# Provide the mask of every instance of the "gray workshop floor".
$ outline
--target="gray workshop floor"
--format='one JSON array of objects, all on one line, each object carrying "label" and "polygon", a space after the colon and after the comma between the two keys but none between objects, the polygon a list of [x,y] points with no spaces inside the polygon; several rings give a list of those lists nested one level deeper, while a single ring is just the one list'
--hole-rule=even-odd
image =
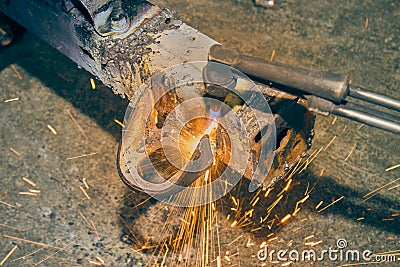
[{"label": "gray workshop floor", "polygon": [[[163,205],[155,203],[145,211],[132,207],[137,194],[132,194],[119,179],[115,164],[115,157],[121,129],[113,119],[122,120],[127,102],[116,96],[98,82],[96,90],[92,90],[89,80],[91,76],[54,50],[28,33],[15,46],[0,51],[0,141],[0,262],[14,246],[19,245],[4,266],[95,266],[96,256],[105,261],[105,266],[147,266],[152,252],[134,252],[135,239],[127,236],[127,224],[142,234],[156,235],[153,230],[163,223],[163,216],[156,217]],[[255,56],[269,58],[275,50],[275,61],[347,74],[354,83],[400,98],[400,3],[396,1],[333,1],[321,0],[315,1],[281,0],[275,9],[255,8],[251,0],[199,1],[168,0],[156,2],[176,10],[177,16],[225,45]],[[337,136],[331,146],[319,154],[306,173],[298,177],[299,185],[292,189],[302,192],[315,185],[313,192],[296,217],[274,234],[278,237],[267,244],[274,249],[307,249],[305,242],[317,242],[315,249],[320,250],[336,246],[336,241],[341,238],[347,240],[349,249],[369,250],[376,253],[400,250],[399,201],[400,193],[399,180],[386,187],[370,200],[363,202],[364,195],[400,177],[400,168],[385,172],[386,168],[400,164],[400,137],[389,133],[340,119],[318,117],[313,150],[317,150]],[[266,236],[254,236],[245,229],[231,229],[228,223],[221,219],[221,240],[224,244],[222,254],[229,250],[229,258],[223,258],[222,266],[269,266],[272,263],[259,261],[255,256]],[[322,207],[344,196],[342,200],[319,214],[314,207],[323,199]],[[349,262],[326,261],[313,264],[317,266],[339,266]],[[30,189],[39,190],[35,196],[19,194]],[[35,188],[24,181],[23,176],[36,183]],[[14,65],[23,78],[18,78],[10,64]],[[85,189],[90,199],[85,196],[83,178],[90,188]],[[301,262],[295,266],[310,266],[310,262]],[[281,213],[287,213],[285,206],[280,205]],[[398,266],[399,263],[389,263],[381,266]],[[82,127],[81,132],[69,114]],[[48,124],[56,130],[57,136],[51,132]],[[249,239],[256,245],[246,247]],[[18,101],[2,102],[17,97]],[[72,158],[81,155],[89,155],[81,158]],[[353,147],[353,153],[345,160]],[[36,252],[22,259],[18,258]]]}]

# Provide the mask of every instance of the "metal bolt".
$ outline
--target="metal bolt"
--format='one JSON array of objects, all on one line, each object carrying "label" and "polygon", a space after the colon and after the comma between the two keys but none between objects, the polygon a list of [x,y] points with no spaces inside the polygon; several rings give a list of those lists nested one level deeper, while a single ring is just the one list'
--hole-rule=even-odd
[{"label": "metal bolt", "polygon": [[123,14],[118,14],[111,17],[111,28],[115,31],[122,32],[128,29],[129,24],[128,21],[127,17]]}]

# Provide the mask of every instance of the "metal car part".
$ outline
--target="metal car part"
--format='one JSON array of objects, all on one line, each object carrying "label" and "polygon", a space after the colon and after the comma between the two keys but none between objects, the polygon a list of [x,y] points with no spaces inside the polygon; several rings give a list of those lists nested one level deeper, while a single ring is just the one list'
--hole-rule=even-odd
[{"label": "metal car part", "polygon": [[[309,110],[325,115],[334,114],[341,116],[396,133],[400,133],[400,121],[396,115],[350,103],[345,98],[349,96],[396,111],[400,111],[400,101],[351,85],[345,76],[325,72],[309,70],[242,55],[233,50],[222,47],[215,41],[180,21],[173,18],[172,12],[167,9],[161,9],[145,1],[65,0],[56,1],[44,0],[11,0],[0,2],[0,10],[36,34],[97,77],[121,96],[133,97],[137,88],[152,75],[166,68],[183,62],[203,60],[212,60],[232,66],[249,75],[262,81],[269,81],[280,90],[287,90],[280,85],[293,89],[281,99],[273,97],[275,106],[276,124],[278,128],[278,143],[283,145],[274,162],[274,166],[271,171],[273,178],[266,181],[272,181],[293,165],[293,160],[298,158],[303,150],[309,146],[312,135],[313,117]],[[216,90],[210,93],[217,97],[226,96],[224,90]],[[192,93],[182,90],[180,97],[184,98]],[[254,149],[251,161],[255,162],[258,149]],[[248,178],[251,174],[251,163],[246,172]],[[267,97],[276,94],[268,89]],[[35,18],[39,16],[43,18],[40,22]],[[300,142],[302,149],[296,150]],[[253,147],[257,147],[257,142],[253,142]]]},{"label": "metal car part", "polygon": [[[0,1],[0,11],[20,24],[38,36],[75,62],[80,66],[94,75],[107,86],[111,87],[116,94],[131,97],[142,82],[164,68],[186,61],[207,60],[209,47],[218,43],[193,28],[174,18],[170,10],[160,8],[142,0],[131,1],[127,0],[115,1],[88,1],[14,0],[9,1]],[[123,31],[115,30],[116,23],[112,19],[120,15],[129,19],[129,27]],[[104,9],[111,14],[105,19],[98,18]],[[122,13],[111,13],[117,9]],[[106,34],[106,28],[110,31]]]},{"label": "metal car part", "polygon": [[[164,69],[183,62],[209,60],[210,49],[219,43],[197,30],[174,18],[170,10],[157,7],[146,1],[138,0],[134,1],[124,0],[119,1],[67,0],[52,1],[48,0],[2,0],[0,4],[0,11],[25,27],[77,63],[81,67],[93,74],[106,85],[112,88],[115,93],[130,98],[134,97],[136,91],[145,80]],[[263,86],[265,94],[274,112],[275,122],[278,128],[278,140],[279,145],[276,149],[277,156],[274,160],[274,164],[264,187],[268,186],[294,165],[311,143],[314,117],[307,108],[306,102],[298,97]],[[250,178],[259,150],[258,133],[254,133],[253,150],[245,176]],[[179,97],[183,98],[192,92],[181,91]],[[119,161],[119,166],[124,174],[124,165]]]}]

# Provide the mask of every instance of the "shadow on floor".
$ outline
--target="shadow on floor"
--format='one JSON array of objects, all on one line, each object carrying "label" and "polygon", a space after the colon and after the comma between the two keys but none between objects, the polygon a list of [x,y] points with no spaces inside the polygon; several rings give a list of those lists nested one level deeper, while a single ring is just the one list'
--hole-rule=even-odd
[{"label": "shadow on floor", "polygon": [[64,98],[83,113],[95,121],[102,127],[109,132],[119,141],[121,137],[121,129],[114,121],[115,117],[122,121],[129,101],[113,94],[112,90],[103,85],[98,81],[96,81],[97,86],[96,90],[92,90],[89,79],[94,76],[83,70],[78,68],[76,64],[28,32],[25,32],[16,43],[8,47],[0,49],[0,71],[11,64],[15,64],[21,67],[31,75],[39,80],[54,91],[58,95]]}]

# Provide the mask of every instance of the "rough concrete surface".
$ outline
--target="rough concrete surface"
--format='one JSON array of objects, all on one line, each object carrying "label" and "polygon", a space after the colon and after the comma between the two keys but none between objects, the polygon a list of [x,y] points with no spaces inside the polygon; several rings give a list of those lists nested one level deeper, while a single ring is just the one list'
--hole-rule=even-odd
[{"label": "rough concrete surface", "polygon": [[[104,260],[104,266],[148,266],[152,255],[151,250],[135,252],[141,241],[128,234],[130,228],[140,236],[150,235],[155,240],[168,212],[160,203],[148,201],[145,209],[137,208],[132,204],[145,197],[132,192],[121,182],[116,169],[115,160],[121,129],[114,119],[122,120],[127,103],[98,82],[96,90],[92,90],[89,80],[91,76],[28,32],[14,46],[0,50],[0,136],[0,262],[14,246],[19,246],[3,266],[94,266]],[[286,0],[278,1],[274,9],[256,8],[251,0],[204,1],[168,0],[154,2],[175,10],[178,17],[229,47],[236,48],[241,52],[268,59],[275,50],[274,60],[299,66],[332,71],[348,75],[354,83],[400,99],[400,3],[396,1],[357,0],[353,1],[314,1]],[[335,246],[338,239],[346,239],[349,249],[370,250],[374,253],[397,251],[398,259],[400,243],[399,205],[400,189],[398,181],[386,187],[370,200],[364,201],[363,195],[400,178],[400,168],[384,171],[389,167],[400,164],[400,137],[396,135],[338,118],[317,116],[313,151],[325,146],[336,136],[334,142],[317,156],[306,172],[296,178],[297,186],[293,188],[300,195],[313,186],[312,193],[298,214],[275,232],[274,238],[268,242],[269,249],[315,249],[319,251]],[[260,244],[270,237],[250,233],[249,228],[232,228],[221,215],[222,266],[280,266],[286,262],[259,261],[256,256]],[[327,260],[320,262],[298,262],[296,266],[338,266],[353,263]],[[319,213],[315,207],[323,200],[322,208],[338,198],[337,204]],[[280,215],[291,212],[285,205],[279,205]],[[20,194],[30,189],[37,190],[35,196]],[[35,187],[24,181],[23,176],[36,183]],[[15,66],[23,79],[18,78],[11,65]],[[398,266],[399,258],[397,263],[386,263],[381,266]],[[53,134],[48,125],[54,128],[58,134]],[[2,102],[17,97],[18,101]],[[307,242],[317,243],[313,248]],[[23,259],[13,260],[32,253]]]}]

